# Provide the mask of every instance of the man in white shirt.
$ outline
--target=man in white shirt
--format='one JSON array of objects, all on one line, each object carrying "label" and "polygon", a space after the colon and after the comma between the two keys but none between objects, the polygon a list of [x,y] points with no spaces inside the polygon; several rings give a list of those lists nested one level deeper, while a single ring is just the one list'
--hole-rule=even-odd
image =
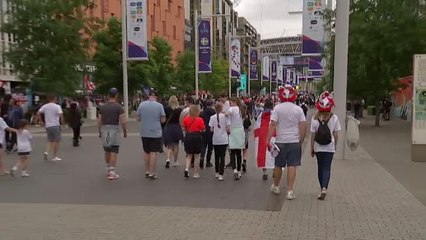
[{"label": "man in white shirt", "polygon": [[[292,86],[287,85],[279,89],[279,96],[281,103],[275,106],[271,116],[271,124],[269,129],[267,142],[269,143],[274,132],[276,133],[276,139],[275,144],[279,149],[279,153],[275,158],[274,183],[271,187],[271,191],[275,194],[280,194],[280,190],[279,186],[283,167],[287,167],[287,199],[291,200],[295,198],[294,189],[296,174],[296,168],[301,165],[301,160],[302,144],[306,136],[307,128],[306,119],[302,109],[300,107],[293,103],[297,98],[297,92]],[[271,151],[275,146],[270,146]]]},{"label": "man in white shirt", "polygon": [[[37,113],[38,119],[42,119],[42,121],[46,129],[48,142],[47,144],[46,151],[44,154],[44,160],[48,160],[49,151],[52,151],[53,155],[52,161],[61,161],[62,159],[57,156],[57,153],[59,148],[59,144],[61,140],[61,124],[63,121],[63,112],[61,107],[56,103],[57,99],[54,95],[48,98],[49,102],[41,107]],[[40,118],[42,113],[44,115],[44,119]]]}]

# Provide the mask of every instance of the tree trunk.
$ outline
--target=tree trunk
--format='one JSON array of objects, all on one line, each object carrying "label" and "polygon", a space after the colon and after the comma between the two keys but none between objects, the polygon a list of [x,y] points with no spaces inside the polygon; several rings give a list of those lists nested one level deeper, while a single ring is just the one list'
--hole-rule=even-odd
[{"label": "tree trunk", "polygon": [[379,127],[380,125],[380,101],[378,100],[376,100],[376,105],[375,103],[376,109],[375,123],[375,127]]}]

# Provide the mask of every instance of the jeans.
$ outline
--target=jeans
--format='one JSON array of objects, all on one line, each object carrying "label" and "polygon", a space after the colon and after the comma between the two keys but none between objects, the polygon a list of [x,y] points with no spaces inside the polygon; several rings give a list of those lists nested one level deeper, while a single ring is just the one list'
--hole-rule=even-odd
[{"label": "jeans", "polygon": [[242,150],[240,149],[232,149],[230,155],[230,159],[231,165],[233,170],[237,169],[237,171],[241,171],[242,159]]},{"label": "jeans", "polygon": [[221,174],[219,175],[223,175],[224,173],[225,162],[225,158],[227,147],[227,145],[214,145],[215,159],[215,172]]},{"label": "jeans", "polygon": [[330,152],[317,152],[316,154],[318,166],[318,178],[320,185],[321,189],[323,188],[327,189],[329,184],[331,172],[331,166],[334,153]]},{"label": "jeans", "polygon": [[203,132],[203,146],[201,154],[201,162],[200,162],[202,165],[206,156],[206,162],[209,163],[211,162],[211,158],[213,150],[213,145],[212,140],[213,134],[209,132],[205,132],[204,134]]}]

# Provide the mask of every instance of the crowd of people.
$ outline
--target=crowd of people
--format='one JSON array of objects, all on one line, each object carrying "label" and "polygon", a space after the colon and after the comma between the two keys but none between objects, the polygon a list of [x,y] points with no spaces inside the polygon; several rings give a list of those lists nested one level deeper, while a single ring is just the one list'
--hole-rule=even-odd
[{"label": "crowd of people", "polygon": [[[302,145],[307,135],[308,128],[306,118],[311,95],[298,94],[292,86],[287,85],[280,88],[278,94],[270,97],[260,96],[237,98],[230,98],[224,95],[217,99],[209,98],[197,101],[188,95],[182,105],[176,96],[171,96],[166,103],[159,100],[157,92],[151,89],[146,100],[141,102],[136,110],[137,118],[140,122],[140,134],[145,164],[145,178],[152,180],[158,179],[156,168],[158,156],[165,145],[166,155],[165,168],[179,167],[179,152],[182,142],[185,154],[183,177],[197,179],[201,177],[201,169],[214,167],[215,177],[218,181],[224,181],[226,167],[233,170],[233,179],[239,181],[248,167],[248,159],[249,137],[255,138],[255,157],[257,167],[263,171],[263,179],[268,180],[267,169],[273,169],[273,183],[270,190],[275,194],[280,194],[280,184],[283,168],[287,170],[286,198],[292,201],[296,196],[294,192],[297,167],[301,166],[302,152]],[[317,112],[312,119],[310,130],[312,135],[310,144],[312,156],[316,156],[318,164],[318,178],[321,190],[318,199],[325,199],[330,177],[333,154],[336,149],[340,127],[339,119],[331,112],[335,102],[327,91],[319,96],[315,104]],[[99,109],[97,123],[100,137],[105,154],[106,172],[108,180],[120,179],[117,169],[118,156],[123,137],[127,138],[127,122],[123,106],[118,101],[118,90],[112,87],[108,94],[108,99]],[[23,119],[18,121],[3,114],[0,120],[0,140],[3,141],[5,131],[16,134],[17,148],[19,160],[8,173],[5,168],[0,155],[0,174],[9,174],[14,176],[19,169],[23,177],[28,177],[28,161],[31,154],[31,134],[28,130],[28,122]],[[58,161],[63,160],[57,155],[61,138],[61,125],[64,121],[63,109],[57,103],[56,97],[50,97],[46,103],[37,110],[37,117],[46,129],[48,143],[43,155],[45,160]],[[81,117],[76,103],[71,103],[68,123],[74,130],[74,146],[78,146],[78,141],[80,137]],[[227,165],[225,161],[227,153],[230,160]],[[15,114],[13,108],[7,114]],[[0,142],[0,149],[4,146],[5,142]],[[211,161],[214,153],[214,163]]]}]

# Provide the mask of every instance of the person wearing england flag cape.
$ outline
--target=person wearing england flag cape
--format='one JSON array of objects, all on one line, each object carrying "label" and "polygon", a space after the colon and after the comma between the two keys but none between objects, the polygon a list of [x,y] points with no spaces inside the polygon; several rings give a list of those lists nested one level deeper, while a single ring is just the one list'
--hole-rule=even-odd
[{"label": "person wearing england flag cape", "polygon": [[[271,151],[268,150],[267,136],[269,129],[271,117],[271,113],[274,106],[272,100],[267,100],[264,104],[264,109],[259,115],[256,120],[254,133],[255,145],[255,156],[257,160],[257,167],[263,170],[263,181],[268,179],[267,169],[274,169],[275,165],[275,159]],[[275,137],[271,137],[271,142],[275,142]]]}]

